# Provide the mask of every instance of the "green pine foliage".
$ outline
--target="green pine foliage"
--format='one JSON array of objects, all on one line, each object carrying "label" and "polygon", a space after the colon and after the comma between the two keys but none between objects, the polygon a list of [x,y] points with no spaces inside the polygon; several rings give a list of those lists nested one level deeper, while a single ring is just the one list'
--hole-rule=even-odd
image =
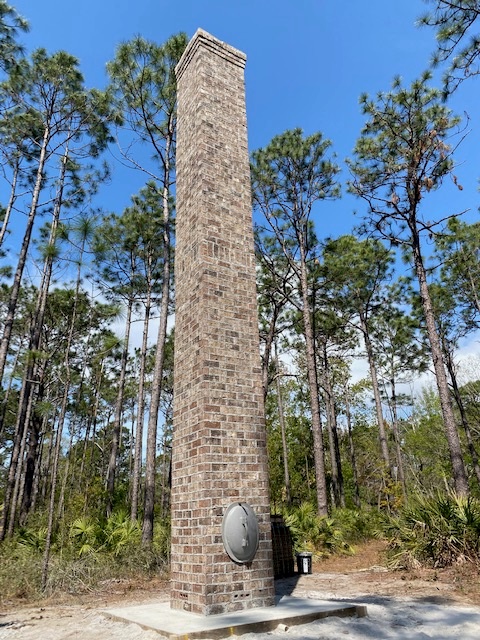
[{"label": "green pine foliage", "polygon": [[432,62],[433,66],[446,65],[444,73],[444,92],[446,97],[455,91],[463,81],[480,73],[478,60],[480,37],[478,33],[478,19],[480,15],[480,6],[477,0],[457,0],[453,2],[446,0],[424,0],[429,6],[429,11],[419,18],[419,25],[434,27],[437,50],[434,53]]}]

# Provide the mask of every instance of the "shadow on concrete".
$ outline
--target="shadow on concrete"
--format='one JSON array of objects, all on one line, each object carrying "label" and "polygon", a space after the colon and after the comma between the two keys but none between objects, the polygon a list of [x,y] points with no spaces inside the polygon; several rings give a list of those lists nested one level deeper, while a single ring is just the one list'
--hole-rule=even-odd
[{"label": "shadow on concrete", "polygon": [[284,595],[289,596],[293,594],[301,577],[302,574],[296,573],[293,575],[288,577],[284,577],[275,579],[275,592],[277,596],[282,596]]}]

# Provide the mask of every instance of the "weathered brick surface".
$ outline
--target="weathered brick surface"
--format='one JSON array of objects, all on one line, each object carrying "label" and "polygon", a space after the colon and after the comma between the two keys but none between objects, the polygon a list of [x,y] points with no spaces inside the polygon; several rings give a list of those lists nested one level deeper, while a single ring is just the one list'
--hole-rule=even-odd
[{"label": "weathered brick surface", "polygon": [[[274,596],[265,425],[260,365],[244,84],[245,55],[199,30],[193,38],[177,68],[178,98],[176,267],[176,315],[172,505],[172,577],[171,606],[206,615],[274,604]],[[239,565],[231,561],[224,549],[221,536],[222,517],[228,506],[235,501],[249,503],[256,513],[260,528],[259,550],[251,564]]]}]

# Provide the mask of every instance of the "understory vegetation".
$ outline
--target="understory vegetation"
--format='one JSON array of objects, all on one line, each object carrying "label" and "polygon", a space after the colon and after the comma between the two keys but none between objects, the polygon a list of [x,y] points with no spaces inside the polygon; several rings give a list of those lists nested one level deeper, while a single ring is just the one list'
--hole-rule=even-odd
[{"label": "understory vegetation", "polygon": [[480,567],[480,500],[471,496],[458,496],[452,491],[415,495],[394,514],[371,509],[355,510],[335,510],[329,517],[319,517],[312,503],[304,503],[286,515],[285,520],[291,532],[296,552],[310,551],[317,560],[337,554],[349,555],[355,553],[355,544],[374,538],[386,541],[385,564],[392,569],[407,569],[423,567],[443,568],[468,562]]},{"label": "understory vegetation", "polygon": [[12,539],[5,541],[0,547],[0,604],[13,599],[35,600],[41,597],[49,597],[56,593],[79,594],[94,591],[110,581],[147,581],[153,577],[168,578],[170,542],[170,530],[169,521],[157,522],[153,544],[147,547],[141,545],[141,525],[132,521],[125,513],[119,512],[111,515],[108,519],[78,518],[69,525],[64,523],[59,527],[52,544],[52,551],[47,583],[43,585],[42,579],[46,536],[46,526],[20,528]]},{"label": "understory vegetation", "polygon": [[378,535],[383,517],[379,511],[372,509],[357,510],[351,509],[342,509],[334,510],[330,516],[319,516],[314,505],[310,503],[303,503],[297,508],[292,510],[285,517],[285,521],[291,533],[296,554],[303,551],[311,552],[315,559],[326,558],[334,554],[351,555],[355,554],[355,544],[366,541]]},{"label": "understory vegetation", "polygon": [[388,519],[383,531],[388,544],[388,556],[389,566],[393,568],[411,568],[423,565],[435,568],[442,568],[465,562],[471,562],[480,567],[480,502],[477,498],[454,495],[451,491],[432,495],[415,496],[410,502],[397,516]]}]

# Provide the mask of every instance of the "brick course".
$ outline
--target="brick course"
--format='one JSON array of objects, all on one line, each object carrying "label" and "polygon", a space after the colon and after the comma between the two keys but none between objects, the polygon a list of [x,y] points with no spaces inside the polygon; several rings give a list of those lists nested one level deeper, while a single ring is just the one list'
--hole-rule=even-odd
[{"label": "brick course", "polygon": [[[172,562],[171,607],[207,615],[275,604],[274,596],[265,426],[260,362],[244,83],[245,55],[199,29],[192,39],[176,69],[178,89],[176,268],[176,315],[173,458],[172,467]],[[240,565],[233,562],[224,550],[221,534],[223,514],[232,502],[248,502],[259,520],[260,538],[258,551],[250,565]]]}]

